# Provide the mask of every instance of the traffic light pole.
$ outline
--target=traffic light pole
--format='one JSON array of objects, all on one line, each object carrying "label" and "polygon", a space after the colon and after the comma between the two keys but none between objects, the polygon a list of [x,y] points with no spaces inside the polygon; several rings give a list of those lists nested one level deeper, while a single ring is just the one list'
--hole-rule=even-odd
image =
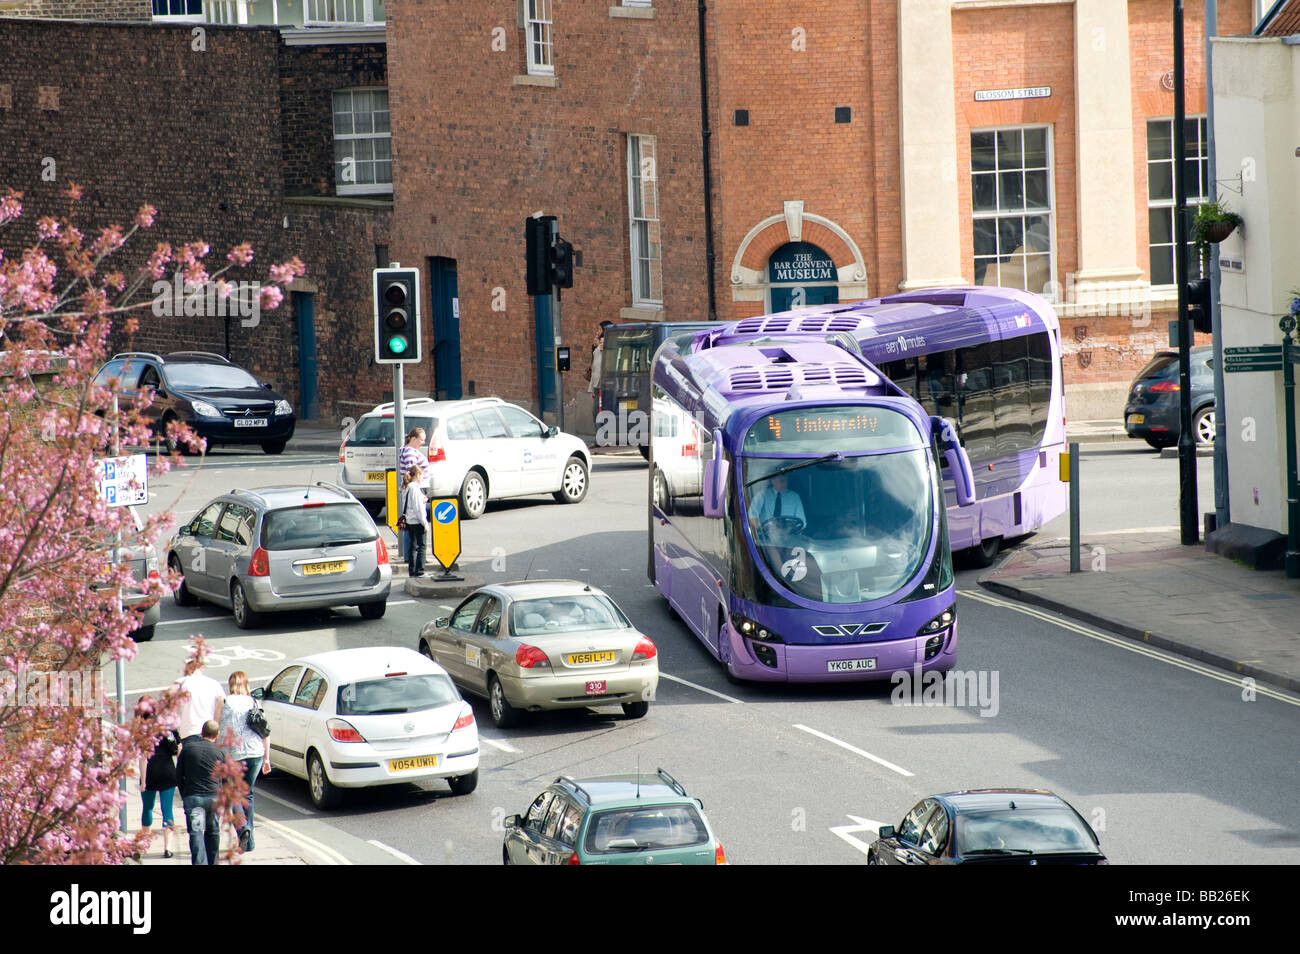
[{"label": "traffic light pole", "polygon": [[[557,425],[560,431],[564,431],[565,427],[564,397],[563,390],[563,378],[558,361],[555,361],[554,384],[557,407]],[[554,341],[552,345],[552,354],[559,345],[562,339],[561,328],[561,293],[559,288],[554,288],[553,293],[553,331]]]},{"label": "traffic light pole", "polygon": [[1185,168],[1186,142],[1185,129],[1184,0],[1174,0],[1174,72],[1175,96],[1174,141],[1174,192],[1175,264],[1178,293],[1179,363],[1179,407],[1180,435],[1178,443],[1180,482],[1179,503],[1181,542],[1185,545],[1196,545],[1199,541],[1197,514],[1198,503],[1195,449],[1191,425],[1190,382],[1190,349],[1192,330],[1188,309],[1187,216]]},{"label": "traffic light pole", "polygon": [[397,473],[397,482],[399,490],[402,482],[401,459],[401,450],[405,443],[404,414],[404,377],[402,364],[394,364],[393,369],[394,426],[395,469]]}]

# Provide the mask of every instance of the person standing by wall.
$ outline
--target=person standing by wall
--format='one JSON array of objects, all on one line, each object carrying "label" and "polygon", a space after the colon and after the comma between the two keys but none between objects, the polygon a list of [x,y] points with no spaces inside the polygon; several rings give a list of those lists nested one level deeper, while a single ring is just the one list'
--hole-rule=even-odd
[{"label": "person standing by wall", "polygon": [[180,740],[174,729],[153,722],[155,715],[154,696],[144,695],[138,701],[134,710],[137,718],[154,726],[156,730],[156,747],[151,755],[141,760],[139,775],[142,800],[142,831],[151,838],[155,800],[159,805],[162,817],[163,858],[172,858],[171,844],[174,827],[174,797],[177,784],[175,758],[180,748]]},{"label": "person standing by wall", "polygon": [[607,328],[611,326],[614,322],[604,319],[600,324],[593,339],[591,361],[588,371],[589,389],[593,398],[593,425],[595,432],[599,433],[600,396],[601,380],[603,369],[604,336]]},{"label": "person standing by wall", "polygon": [[242,671],[234,671],[228,678],[229,693],[222,708],[219,738],[225,754],[241,762],[244,769],[244,779],[248,787],[248,805],[246,810],[236,810],[241,819],[236,828],[241,850],[250,851],[254,849],[253,827],[254,811],[254,791],[259,775],[269,773],[271,767],[269,759],[269,738],[264,738],[249,726],[248,715],[257,706],[250,694],[247,675]]}]

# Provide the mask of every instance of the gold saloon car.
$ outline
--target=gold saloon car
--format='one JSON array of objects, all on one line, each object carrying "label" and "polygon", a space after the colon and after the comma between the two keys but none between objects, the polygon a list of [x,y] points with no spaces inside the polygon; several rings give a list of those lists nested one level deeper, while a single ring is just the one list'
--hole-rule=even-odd
[{"label": "gold saloon car", "polygon": [[651,640],[637,630],[618,607],[601,589],[576,581],[543,581],[483,586],[469,596],[448,616],[429,623],[421,630],[418,649],[445,669],[460,688],[487,698],[494,725],[504,728],[514,725],[525,711],[619,705],[629,719],[645,716],[658,684],[657,649]]}]

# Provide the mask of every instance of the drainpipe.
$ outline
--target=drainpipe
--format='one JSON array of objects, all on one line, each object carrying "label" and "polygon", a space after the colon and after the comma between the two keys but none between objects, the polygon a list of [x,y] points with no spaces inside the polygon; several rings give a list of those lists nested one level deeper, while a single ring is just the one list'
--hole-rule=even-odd
[{"label": "drainpipe", "polygon": [[708,105],[708,87],[706,29],[707,4],[703,0],[698,3],[698,19],[699,73],[700,77],[703,166],[704,211],[706,231],[706,253],[708,300],[708,319],[717,321],[715,283],[715,252],[712,201],[711,152],[711,132]]},{"label": "drainpipe", "polygon": [[[1230,513],[1226,437],[1226,406],[1225,402],[1220,294],[1219,245],[1211,243],[1210,268],[1212,328],[1213,338],[1213,370],[1215,401],[1215,437],[1213,455],[1214,497],[1216,529],[1226,527],[1230,522]],[[1217,32],[1217,0],[1205,0],[1205,81],[1206,85],[1208,174],[1211,201],[1217,199],[1214,117],[1214,101],[1212,79],[1212,38]]]}]

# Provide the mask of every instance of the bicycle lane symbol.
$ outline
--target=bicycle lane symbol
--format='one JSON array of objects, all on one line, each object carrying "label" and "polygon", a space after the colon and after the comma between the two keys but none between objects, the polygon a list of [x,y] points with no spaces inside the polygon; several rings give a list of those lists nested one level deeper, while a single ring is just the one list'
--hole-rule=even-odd
[{"label": "bicycle lane symbol", "polygon": [[285,653],[268,649],[248,649],[237,645],[223,648],[219,651],[209,652],[206,656],[206,664],[213,666],[222,667],[230,665],[232,661],[241,660],[270,661],[280,661],[285,659]]}]

